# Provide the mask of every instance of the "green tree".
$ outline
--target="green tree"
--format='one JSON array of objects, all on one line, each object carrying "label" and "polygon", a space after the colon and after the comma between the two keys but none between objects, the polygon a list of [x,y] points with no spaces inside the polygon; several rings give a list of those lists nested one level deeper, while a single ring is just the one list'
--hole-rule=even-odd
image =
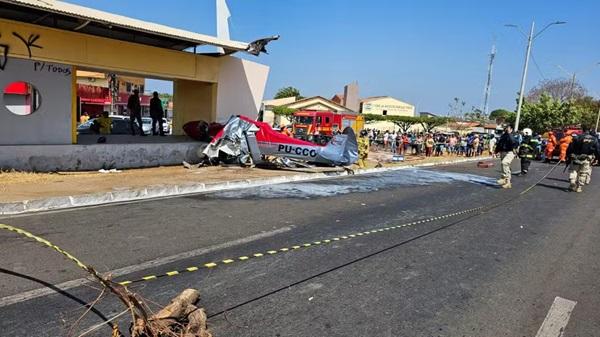
[{"label": "green tree", "polygon": [[274,98],[276,99],[292,97],[297,97],[295,98],[300,99],[304,98],[301,95],[300,91],[296,88],[289,86],[290,87],[285,87],[278,90]]},{"label": "green tree", "polygon": [[[543,93],[537,102],[525,102],[522,108],[521,120],[520,124],[523,128],[527,127],[538,133],[542,133],[557,128],[563,128],[570,125],[578,125],[582,123],[582,109],[571,101],[562,101],[551,96],[549,94]],[[510,122],[514,122],[512,116]]]},{"label": "green tree", "polygon": [[294,109],[282,106],[276,106],[278,107],[274,107],[272,111],[277,116],[282,116],[289,117],[293,115],[297,110],[298,109]]},{"label": "green tree", "polygon": [[401,116],[394,116],[397,117],[393,121],[399,128],[402,133],[409,133],[412,127],[416,124],[417,124],[417,120],[415,117]]},{"label": "green tree", "polygon": [[399,128],[402,133],[408,133],[412,127],[419,122],[419,118],[408,116],[386,116],[374,114],[364,114],[365,122],[376,121],[389,121],[395,124]]},{"label": "green tree", "polygon": [[600,100],[597,100],[590,96],[586,96],[576,100],[572,103],[581,111],[582,115],[581,120],[581,124],[590,127],[594,128],[596,124],[598,115],[600,111]]},{"label": "green tree", "polygon": [[495,110],[494,110],[490,113],[489,118],[493,120],[504,119],[508,119],[512,114],[513,116],[514,112],[504,109],[497,109]]},{"label": "green tree", "polygon": [[447,123],[452,120],[450,118],[442,117],[422,117],[424,118],[419,118],[419,122],[423,128],[426,133],[432,133],[436,127],[438,127],[443,125]]},{"label": "green tree", "polygon": [[408,133],[412,127],[417,124],[420,124],[427,133],[432,132],[435,128],[445,124],[451,120],[450,118],[442,117],[422,117],[400,116],[387,116],[372,114],[364,114],[365,122],[374,121],[388,121],[392,122],[400,128],[403,133]]}]

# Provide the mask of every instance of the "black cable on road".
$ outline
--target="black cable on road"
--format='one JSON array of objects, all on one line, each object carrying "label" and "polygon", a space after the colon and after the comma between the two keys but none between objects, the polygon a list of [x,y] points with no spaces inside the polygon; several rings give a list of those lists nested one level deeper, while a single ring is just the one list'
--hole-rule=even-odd
[{"label": "black cable on road", "polygon": [[327,274],[367,259],[404,245],[456,225],[464,221],[479,215],[483,213],[477,213],[425,233],[374,252],[324,271],[310,276],[259,296],[215,313],[208,315],[208,318],[212,318],[246,305],[267,297],[273,295],[282,291],[303,283]]},{"label": "black cable on road", "polygon": [[290,288],[338,270],[394,249],[433,234],[447,229],[462,223],[468,220],[489,212],[495,209],[518,199],[530,191],[538,185],[552,173],[561,163],[560,161],[550,169],[541,179],[524,190],[514,197],[506,199],[483,209],[477,213],[427,232],[374,252],[326,270],[297,281],[248,300],[207,316],[207,318],[213,318],[231,311],[246,305],[260,300]]},{"label": "black cable on road", "polygon": [[17,277],[38,283],[75,302],[81,305],[89,310],[93,313],[104,322],[112,329],[114,328],[114,323],[111,322],[101,311],[97,309],[89,303],[70,293],[66,291],[61,289],[50,283],[36,278],[35,277],[23,274],[13,271],[2,268],[0,268],[0,274],[5,274]]}]

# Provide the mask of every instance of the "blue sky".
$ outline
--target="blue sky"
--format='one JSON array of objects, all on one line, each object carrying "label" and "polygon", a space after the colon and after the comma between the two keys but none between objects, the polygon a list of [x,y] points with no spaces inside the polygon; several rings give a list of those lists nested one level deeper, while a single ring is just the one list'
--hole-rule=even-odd
[{"label": "blue sky", "polygon": [[[358,80],[362,96],[389,95],[416,105],[418,110],[445,114],[452,99],[458,97],[477,107],[482,104],[489,50],[495,39],[498,51],[492,87],[491,108],[514,108],[524,59],[525,39],[516,30],[504,27],[504,23],[515,23],[527,31],[533,19],[539,29],[550,22],[561,20],[569,24],[551,27],[535,41],[533,53],[537,65],[531,64],[527,89],[542,79],[567,76],[555,65],[560,65],[570,71],[581,71],[580,80],[591,91],[600,93],[600,67],[589,71],[593,64],[600,61],[600,27],[597,20],[600,9],[600,0],[561,1],[555,0],[502,1],[434,0],[227,0],[231,13],[230,30],[232,39],[245,42],[279,33],[283,37],[269,46],[270,55],[242,56],[271,66],[265,98],[272,97],[279,87],[292,86],[299,88],[304,96],[321,95],[328,98],[343,89],[344,84]],[[102,0],[69,0],[72,2],[116,13],[211,35],[216,32],[214,0]]]}]

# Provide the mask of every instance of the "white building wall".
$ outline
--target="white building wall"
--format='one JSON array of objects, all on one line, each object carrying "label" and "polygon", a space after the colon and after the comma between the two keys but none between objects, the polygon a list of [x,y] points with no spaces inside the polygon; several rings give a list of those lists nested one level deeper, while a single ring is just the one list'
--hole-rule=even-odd
[{"label": "white building wall", "polygon": [[217,111],[216,122],[226,122],[231,115],[244,115],[251,118],[256,118],[260,109],[263,98],[270,67],[234,57],[229,56],[222,58],[221,69],[219,74],[217,94]]},{"label": "white building wall", "polygon": [[362,103],[362,114],[370,114],[383,115],[385,110],[386,115],[393,116],[406,116],[415,117],[415,107],[409,104],[400,101],[390,97],[385,97],[385,98],[369,100]]},{"label": "white building wall", "polygon": [[[73,70],[71,66],[30,60],[10,58],[7,62],[4,70],[0,70],[0,145],[71,144],[71,95]],[[39,91],[41,104],[38,110],[30,115],[20,116],[9,111],[4,100],[4,89],[9,84],[16,81],[25,81],[36,87]]]}]

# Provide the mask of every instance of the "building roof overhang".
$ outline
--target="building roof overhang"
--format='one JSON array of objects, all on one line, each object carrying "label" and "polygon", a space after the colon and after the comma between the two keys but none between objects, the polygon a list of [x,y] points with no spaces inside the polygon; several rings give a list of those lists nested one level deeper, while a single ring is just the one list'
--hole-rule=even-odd
[{"label": "building roof overhang", "polygon": [[[266,52],[265,46],[272,40],[277,40],[280,36],[274,36],[249,43],[220,39],[215,37],[136,19],[56,0],[0,0],[0,18],[44,26],[63,30],[74,31],[86,34],[141,44],[157,47],[181,51],[195,47],[207,45],[223,48],[226,55],[242,51],[258,56],[262,52]],[[214,52],[213,56],[220,56],[225,55]]]}]

